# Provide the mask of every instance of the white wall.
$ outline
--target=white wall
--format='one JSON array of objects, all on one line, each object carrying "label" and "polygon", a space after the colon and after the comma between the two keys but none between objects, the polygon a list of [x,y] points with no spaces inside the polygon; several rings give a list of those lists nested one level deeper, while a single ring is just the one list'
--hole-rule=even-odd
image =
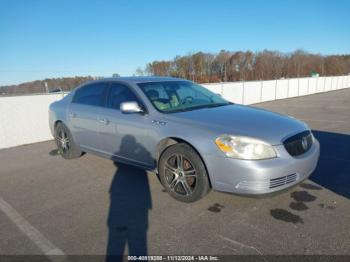
[{"label": "white wall", "polygon": [[232,102],[243,104],[251,104],[268,101],[307,95],[350,87],[350,75],[345,76],[315,77],[285,79],[261,81],[237,82],[201,84],[213,92],[221,94],[224,98]]},{"label": "white wall", "polygon": [[[45,94],[43,95],[15,96],[9,97],[0,97],[0,148],[5,148],[48,140],[52,139],[48,123],[48,108],[51,103],[62,98],[64,94]],[[205,84],[202,85],[212,91],[220,94],[226,99],[235,103],[246,104],[250,104],[311,94],[346,88],[350,87],[350,75],[343,76],[308,78],[302,78],[260,81],[219,83]]]},{"label": "white wall", "polygon": [[63,94],[47,94],[43,95],[35,95],[0,97],[0,148],[5,148],[42,141],[50,140],[52,137],[49,129],[48,114],[48,108],[51,103],[62,98]]}]

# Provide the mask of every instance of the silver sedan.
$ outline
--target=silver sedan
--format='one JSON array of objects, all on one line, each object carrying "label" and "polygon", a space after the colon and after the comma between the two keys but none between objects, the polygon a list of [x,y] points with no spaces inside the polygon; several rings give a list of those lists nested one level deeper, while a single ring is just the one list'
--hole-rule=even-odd
[{"label": "silver sedan", "polygon": [[51,104],[49,110],[50,128],[62,157],[69,159],[80,157],[86,152],[156,172],[162,184],[168,193],[177,200],[188,202],[196,201],[206,195],[211,188],[215,190],[248,195],[256,195],[274,192],[290,187],[307,178],[315,169],[319,158],[320,146],[307,125],[297,119],[252,107],[230,103],[220,96],[193,82],[176,78],[154,77],[121,77],[88,82],[76,88],[61,100]]}]

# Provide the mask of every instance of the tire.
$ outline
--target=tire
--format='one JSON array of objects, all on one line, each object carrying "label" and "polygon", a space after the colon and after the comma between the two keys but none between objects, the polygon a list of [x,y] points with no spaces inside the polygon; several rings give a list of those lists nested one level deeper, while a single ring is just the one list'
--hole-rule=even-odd
[{"label": "tire", "polygon": [[70,131],[69,131],[68,127],[61,122],[58,122],[55,128],[55,141],[59,152],[62,157],[66,159],[72,159],[80,157],[82,153],[79,148],[79,147],[74,141]]},{"label": "tire", "polygon": [[179,201],[186,202],[194,202],[205,196],[210,191],[210,185],[206,169],[202,160],[195,150],[187,144],[183,143],[179,143],[166,148],[162,154],[159,161],[159,175],[161,182],[165,188],[166,191],[174,198]]}]

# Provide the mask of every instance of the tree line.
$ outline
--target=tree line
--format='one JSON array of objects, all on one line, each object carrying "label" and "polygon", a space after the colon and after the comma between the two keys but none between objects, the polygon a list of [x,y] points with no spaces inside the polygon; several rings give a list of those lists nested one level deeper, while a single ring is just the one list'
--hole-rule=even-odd
[{"label": "tree line", "polygon": [[136,70],[135,75],[146,75],[169,76],[183,78],[202,83],[209,82],[243,81],[258,80],[264,80],[285,78],[306,77],[316,73],[321,76],[334,75],[344,75],[350,73],[350,55],[326,55],[314,54],[301,50],[297,50],[291,53],[284,53],[276,51],[265,50],[260,52],[244,51],[233,51],[222,50],[218,53],[213,53],[199,52],[182,56],[176,56],[173,60],[155,61],[147,64],[144,69],[140,68]]},{"label": "tree line", "polygon": [[[297,50],[291,53],[285,53],[266,50],[259,52],[245,51],[233,51],[222,50],[218,53],[198,52],[182,56],[176,56],[173,60],[154,61],[146,65],[145,68],[138,68],[134,75],[142,76],[147,75],[166,76],[170,76],[188,79],[200,83],[216,82],[239,81],[264,80],[301,77],[306,77],[312,74],[318,74],[321,76],[342,75],[346,75],[350,73],[350,55],[326,55],[314,54],[301,50]],[[60,90],[64,91],[68,91],[85,82],[97,78],[90,76],[78,76],[72,77],[53,78],[28,82],[17,85],[0,86],[0,95],[43,93]],[[113,77],[118,77],[120,74],[113,74]]]},{"label": "tree line", "polygon": [[12,85],[4,86],[0,87],[0,95],[26,94],[37,93],[42,93],[60,91],[69,91],[83,83],[95,79],[91,76],[77,76],[75,77],[49,78],[48,79],[32,81],[33,82],[28,82],[17,85]]}]

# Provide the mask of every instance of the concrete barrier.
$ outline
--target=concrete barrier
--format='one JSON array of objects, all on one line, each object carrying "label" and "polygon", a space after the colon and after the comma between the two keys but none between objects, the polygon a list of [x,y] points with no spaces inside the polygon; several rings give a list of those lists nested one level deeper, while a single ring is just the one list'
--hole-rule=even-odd
[{"label": "concrete barrier", "polygon": [[224,98],[234,103],[247,104],[252,104],[262,102],[307,95],[341,89],[350,87],[350,75],[344,76],[316,77],[285,79],[261,81],[235,82],[201,84],[213,92],[221,94]]},{"label": "concrete barrier", "polygon": [[[37,95],[0,97],[0,148],[7,148],[27,144],[44,141],[52,139],[48,124],[48,108],[51,103],[62,98],[65,94],[41,94]],[[203,86],[216,93],[220,94],[226,99],[235,103],[244,104],[251,104],[279,99],[282,99],[324,92],[350,87],[350,75],[345,76],[316,77],[273,80],[261,81],[238,82],[220,83],[203,84]]]},{"label": "concrete barrier", "polygon": [[44,95],[30,95],[20,96],[0,97],[0,148],[5,148],[48,140],[51,140],[52,138],[49,128],[48,117],[48,108],[51,103],[62,98],[63,94],[46,94]]}]

